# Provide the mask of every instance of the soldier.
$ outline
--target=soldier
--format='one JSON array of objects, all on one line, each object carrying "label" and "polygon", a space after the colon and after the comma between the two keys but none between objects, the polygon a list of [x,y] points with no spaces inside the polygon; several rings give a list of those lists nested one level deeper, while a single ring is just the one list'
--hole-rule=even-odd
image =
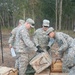
[{"label": "soldier", "polygon": [[[46,32],[49,27],[50,21],[46,19],[43,20],[42,28],[37,29],[34,33],[34,37],[33,37],[34,42],[37,48],[39,49],[42,48],[42,50],[46,51],[46,50],[49,51],[51,45],[53,43],[54,40],[53,39],[51,39],[52,41],[49,43],[49,41],[50,40],[49,37],[46,35]],[[48,43],[49,43],[49,44]]]},{"label": "soldier", "polygon": [[12,48],[12,46],[15,50],[15,38],[17,30],[20,26],[24,24],[25,21],[21,19],[20,18],[18,26],[14,28],[11,32],[11,35],[8,41],[9,44],[9,48]]},{"label": "soldier", "polygon": [[33,25],[35,24],[34,20],[33,20],[30,18],[28,18],[25,23],[24,25],[23,25],[19,28],[18,28],[16,36],[16,51],[15,51],[17,56],[16,60],[18,60],[19,64],[18,62],[19,75],[25,75],[25,74],[27,67],[29,59],[29,56],[28,58],[29,55],[29,51],[30,53],[29,48],[30,48],[35,51],[40,52],[40,53],[44,51],[40,50],[38,50],[34,45],[34,44],[30,39],[28,31],[31,27],[35,27]]},{"label": "soldier", "polygon": [[[16,27],[11,31],[11,35],[8,41],[9,45],[9,48],[14,48],[15,51],[15,42],[16,40],[15,39],[17,31],[18,28],[25,23],[25,21],[21,19],[20,19],[17,27]],[[18,60],[16,60],[15,63],[15,68],[19,67],[18,66]],[[14,57],[17,58],[17,57],[18,56]]]},{"label": "soldier", "polygon": [[58,44],[59,48],[58,53],[59,51],[59,57],[64,59],[61,61],[63,61],[63,65],[62,72],[69,72],[70,71],[70,67],[74,65],[72,64],[73,62],[72,58],[73,59],[75,55],[75,44],[74,46],[75,43],[73,38],[66,34],[62,32],[55,32],[53,28],[49,28],[47,31],[47,35],[48,34],[50,38],[54,38]]}]

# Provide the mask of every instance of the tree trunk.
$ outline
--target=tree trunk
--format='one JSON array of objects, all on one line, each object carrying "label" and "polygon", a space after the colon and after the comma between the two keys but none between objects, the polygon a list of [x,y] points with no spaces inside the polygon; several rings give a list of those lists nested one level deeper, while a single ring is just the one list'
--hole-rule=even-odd
[{"label": "tree trunk", "polygon": [[4,26],[4,20],[0,14],[0,17],[2,21],[2,25]]},{"label": "tree trunk", "polygon": [[34,21],[35,19],[34,10],[32,10],[32,17]]},{"label": "tree trunk", "polygon": [[61,30],[61,26],[62,16],[62,1],[64,0],[60,0],[59,11],[59,30]]},{"label": "tree trunk", "polygon": [[55,28],[57,31],[57,20],[58,22],[57,15],[57,9],[58,11],[57,7],[59,7],[57,5],[58,1],[57,3],[58,0],[56,0],[56,21]]},{"label": "tree trunk", "polygon": [[16,27],[15,20],[15,13],[13,11],[12,16],[12,23],[13,27]]},{"label": "tree trunk", "polygon": [[25,21],[25,7],[23,10],[23,18]]}]

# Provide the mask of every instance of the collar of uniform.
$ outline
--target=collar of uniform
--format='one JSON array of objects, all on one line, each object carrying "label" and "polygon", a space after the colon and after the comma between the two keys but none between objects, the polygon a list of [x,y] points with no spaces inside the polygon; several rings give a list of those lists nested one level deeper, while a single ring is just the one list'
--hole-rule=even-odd
[{"label": "collar of uniform", "polygon": [[55,30],[55,34],[54,38],[55,40],[57,36],[56,32],[57,33]]}]

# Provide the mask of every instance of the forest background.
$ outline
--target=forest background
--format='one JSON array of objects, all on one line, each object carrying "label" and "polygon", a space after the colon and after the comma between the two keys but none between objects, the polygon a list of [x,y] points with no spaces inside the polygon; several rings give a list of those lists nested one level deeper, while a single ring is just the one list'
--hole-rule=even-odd
[{"label": "forest background", "polygon": [[54,27],[56,30],[72,30],[74,29],[75,21],[75,0],[0,0],[0,27],[1,25],[3,29],[4,28],[9,29],[7,28],[12,28],[16,27],[17,23],[19,19],[23,19],[25,20],[30,17],[31,18],[35,20],[36,24],[35,23],[35,28],[38,28],[42,26],[42,20],[45,19],[49,19],[50,21],[50,26]]},{"label": "forest background", "polygon": [[[38,27],[42,27],[42,23],[43,19],[47,19],[50,20],[50,26],[55,27],[53,28],[57,31],[61,31],[66,33],[70,35],[74,38],[75,38],[75,34],[74,30],[75,26],[75,0],[0,0],[0,58],[1,62],[0,60],[0,65],[6,65],[4,66],[14,67],[15,60],[16,59],[12,58],[9,47],[8,46],[8,40],[10,36],[10,33],[13,28],[17,26],[19,19],[23,19],[25,20],[30,17],[30,18],[34,19],[35,23],[35,29],[40,28]],[[31,36],[33,33],[33,28],[30,32]],[[58,46],[56,45],[55,44],[54,49],[53,50],[57,48],[55,46]],[[11,63],[10,61],[11,59]]]}]

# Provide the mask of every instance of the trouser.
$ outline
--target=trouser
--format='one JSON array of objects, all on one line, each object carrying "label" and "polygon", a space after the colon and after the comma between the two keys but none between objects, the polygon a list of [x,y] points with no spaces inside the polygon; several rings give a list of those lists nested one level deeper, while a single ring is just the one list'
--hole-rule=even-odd
[{"label": "trouser", "polygon": [[72,66],[73,66],[74,59],[75,57],[74,58],[75,54],[75,47],[71,47],[73,48],[68,48],[68,53],[64,55],[63,60],[63,72],[70,72],[70,71],[69,67]]},{"label": "trouser", "polygon": [[20,54],[22,53],[16,55],[19,57],[17,57],[16,62],[17,67],[19,71],[19,75],[25,75],[25,74],[27,67],[29,59],[29,57],[28,53],[22,54],[24,53]]},{"label": "trouser", "polygon": [[[13,58],[15,58],[15,68],[18,69],[18,55],[17,55]],[[16,51],[16,48],[14,47],[13,46],[14,50],[15,51]],[[17,52],[15,52],[15,53],[16,53]]]},{"label": "trouser", "polygon": [[16,55],[15,60],[16,58],[15,63],[15,68],[18,69],[19,69],[19,58],[20,54],[18,53],[16,53]]},{"label": "trouser", "polygon": [[64,73],[68,73],[70,70],[64,63],[62,67],[62,72]]},{"label": "trouser", "polygon": [[70,64],[73,64],[69,66],[73,66],[72,67],[70,70],[69,75],[75,75],[75,49],[74,45],[70,51],[69,50],[69,55],[67,55],[71,57]]},{"label": "trouser", "polygon": [[70,69],[69,69],[67,65],[68,63],[69,62],[65,59],[68,59],[66,54],[63,59],[62,68],[62,72],[64,73],[68,73]]},{"label": "trouser", "polygon": [[67,65],[69,63],[68,60],[68,53],[69,49],[68,49],[64,52],[63,56],[63,60],[62,67],[62,72],[64,73],[68,73],[69,71],[69,69]]},{"label": "trouser", "polygon": [[73,67],[72,67],[69,73],[69,75],[75,75],[75,66]]}]

